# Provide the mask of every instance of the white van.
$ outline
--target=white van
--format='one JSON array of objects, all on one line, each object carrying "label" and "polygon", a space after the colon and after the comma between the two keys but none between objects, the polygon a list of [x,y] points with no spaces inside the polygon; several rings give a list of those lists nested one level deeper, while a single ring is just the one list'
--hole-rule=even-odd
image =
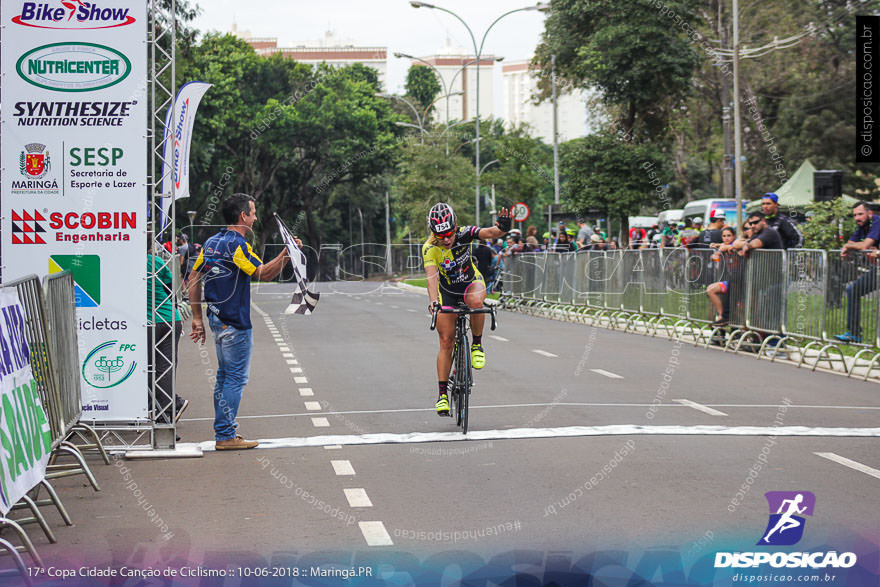
[{"label": "white van", "polygon": [[628,224],[630,228],[636,227],[641,228],[650,229],[654,225],[658,223],[657,217],[653,216],[628,216]]},{"label": "white van", "polygon": [[680,209],[671,209],[669,210],[665,210],[659,213],[657,219],[660,230],[662,230],[671,222],[680,223],[682,219],[684,210]]},{"label": "white van", "polygon": [[683,216],[684,219],[690,218],[692,220],[699,217],[703,222],[703,227],[707,226],[711,221],[711,214],[714,210],[719,209],[723,211],[726,219],[725,224],[731,226],[736,226],[736,199],[720,199],[711,198],[692,201],[686,204],[684,209]]}]

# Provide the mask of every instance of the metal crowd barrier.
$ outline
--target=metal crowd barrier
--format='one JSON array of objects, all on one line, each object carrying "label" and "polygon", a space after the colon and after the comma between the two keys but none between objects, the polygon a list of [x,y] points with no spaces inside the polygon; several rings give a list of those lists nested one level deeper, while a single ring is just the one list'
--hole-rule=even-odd
[{"label": "metal crowd barrier", "polygon": [[[544,252],[518,255],[505,261],[503,295],[513,299],[544,301],[559,306],[588,309],[600,317],[609,317],[612,326],[626,316],[626,327],[639,321],[639,329],[651,331],[662,324],[675,330],[689,329],[695,340],[710,340],[704,336],[715,316],[705,291],[715,282],[726,282],[725,312],[731,334],[727,344],[735,340],[735,351],[749,338],[754,346],[774,348],[772,359],[780,342],[807,341],[801,350],[801,363],[814,358],[813,369],[821,362],[841,362],[851,375],[856,367],[867,368],[865,378],[880,365],[880,263],[866,253],[852,253],[842,258],[839,251],[798,249],[788,250],[753,250],[747,258],[734,253],[720,254],[713,250],[677,248],[563,253]],[[848,333],[856,339],[848,343],[864,347],[853,360],[845,360],[837,336]],[[867,367],[858,359],[874,356]],[[836,351],[840,358],[834,358],[829,351]]]},{"label": "metal crowd barrier", "polygon": [[[74,445],[67,439],[74,430],[89,429],[107,465],[109,461],[95,431],[78,422],[81,412],[79,363],[73,277],[69,271],[46,277],[44,287],[37,276],[31,275],[0,285],[5,288],[15,288],[25,313],[25,335],[29,349],[32,374],[50,427],[52,445],[46,474],[12,510],[29,509],[31,517],[13,519],[0,516],[0,527],[12,528],[23,544],[17,547],[5,542],[4,546],[13,553],[25,549],[39,567],[44,565],[22,525],[37,523],[50,542],[57,542],[55,536],[38,506],[54,505],[67,526],[74,525],[49,480],[57,477],[78,474],[85,474],[96,491],[100,489],[80,450],[91,446]],[[74,457],[76,464],[54,464],[61,455]],[[46,489],[49,498],[39,499],[41,489]]]}]

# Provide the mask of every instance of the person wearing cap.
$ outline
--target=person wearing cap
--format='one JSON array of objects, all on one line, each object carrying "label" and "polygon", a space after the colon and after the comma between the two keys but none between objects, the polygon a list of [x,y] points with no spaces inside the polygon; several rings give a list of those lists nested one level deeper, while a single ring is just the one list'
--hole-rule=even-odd
[{"label": "person wearing cap", "polygon": [[722,235],[722,231],[724,227],[726,218],[723,210],[716,209],[711,212],[710,217],[711,222],[707,228],[701,232],[693,244],[693,248],[701,248],[703,249],[710,248],[713,243],[719,244],[723,242]]},{"label": "person wearing cap", "polygon": [[577,220],[577,224],[579,228],[576,237],[576,245],[578,249],[589,246],[590,237],[595,233],[586,223],[584,218],[580,217]]},{"label": "person wearing cap", "polygon": [[661,248],[672,247],[676,246],[676,241],[678,234],[677,224],[675,221],[671,221],[662,231],[660,245]]},{"label": "person wearing cap", "polygon": [[761,207],[768,226],[775,229],[779,234],[782,239],[784,249],[801,248],[803,241],[803,236],[797,228],[796,224],[790,217],[779,212],[778,199],[778,195],[774,193],[765,193],[762,199]]},{"label": "person wearing cap", "polygon": [[599,234],[595,233],[590,237],[591,246],[590,244],[590,250],[606,250],[607,248],[602,237]]}]

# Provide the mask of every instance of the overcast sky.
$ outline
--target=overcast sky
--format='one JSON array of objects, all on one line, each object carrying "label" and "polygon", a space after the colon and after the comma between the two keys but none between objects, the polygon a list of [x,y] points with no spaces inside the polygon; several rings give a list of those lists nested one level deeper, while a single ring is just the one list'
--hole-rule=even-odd
[{"label": "overcast sky", "polygon": [[[473,54],[473,45],[463,24],[449,14],[436,10],[412,7],[407,0],[326,0],[320,1],[286,0],[196,0],[203,12],[195,24],[199,30],[229,32],[234,21],[240,30],[249,30],[254,37],[278,37],[280,47],[322,38],[327,29],[359,46],[384,46],[388,48],[388,90],[401,94],[410,60],[392,57],[395,51],[420,56],[431,55],[444,45],[447,35],[454,46],[468,47]],[[530,59],[543,31],[544,12],[526,11],[509,15],[497,23],[487,37],[482,53],[504,56],[506,62]],[[479,42],[487,28],[494,20],[506,11],[535,4],[537,0],[437,0],[434,4],[455,12],[468,24]],[[501,69],[500,64],[495,66],[494,109],[496,116],[503,116]]]}]

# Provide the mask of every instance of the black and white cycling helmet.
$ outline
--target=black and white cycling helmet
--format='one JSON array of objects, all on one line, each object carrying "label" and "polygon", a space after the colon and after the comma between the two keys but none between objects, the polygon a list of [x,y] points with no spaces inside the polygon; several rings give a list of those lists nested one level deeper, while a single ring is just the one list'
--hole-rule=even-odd
[{"label": "black and white cycling helmet", "polygon": [[446,233],[454,229],[456,225],[456,216],[451,206],[445,203],[437,203],[431,209],[427,217],[429,230],[435,234],[442,233]]}]

